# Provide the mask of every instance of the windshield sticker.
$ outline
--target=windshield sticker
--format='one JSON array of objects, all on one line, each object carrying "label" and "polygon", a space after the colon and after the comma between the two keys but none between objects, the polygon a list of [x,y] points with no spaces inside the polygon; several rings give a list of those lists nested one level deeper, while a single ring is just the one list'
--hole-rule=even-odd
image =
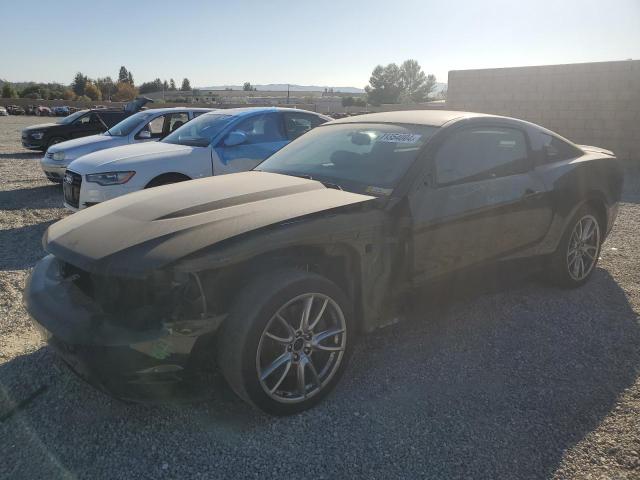
[{"label": "windshield sticker", "polygon": [[366,189],[366,193],[382,196],[388,196],[392,193],[392,189],[374,186],[368,186]]},{"label": "windshield sticker", "polygon": [[399,143],[405,143],[410,144],[417,143],[422,136],[423,135],[418,134],[400,133],[386,133],[376,139],[378,142]]}]

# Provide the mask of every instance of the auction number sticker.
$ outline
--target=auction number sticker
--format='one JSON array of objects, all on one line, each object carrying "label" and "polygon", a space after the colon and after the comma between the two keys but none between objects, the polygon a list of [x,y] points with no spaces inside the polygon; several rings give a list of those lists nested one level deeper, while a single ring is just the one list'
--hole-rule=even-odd
[{"label": "auction number sticker", "polygon": [[386,133],[376,139],[379,142],[398,143],[402,143],[411,144],[416,143],[420,139],[422,135],[418,134],[402,133]]}]

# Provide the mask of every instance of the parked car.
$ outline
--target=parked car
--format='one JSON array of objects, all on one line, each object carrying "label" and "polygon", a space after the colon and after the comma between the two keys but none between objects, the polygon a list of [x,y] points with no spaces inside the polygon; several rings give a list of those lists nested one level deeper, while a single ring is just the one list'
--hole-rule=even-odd
[{"label": "parked car", "polygon": [[37,116],[54,116],[54,114],[50,107],[39,105],[33,109],[33,114]]},{"label": "parked car", "polygon": [[51,146],[41,160],[42,169],[49,180],[61,184],[67,166],[75,159],[87,154],[106,149],[129,144],[159,140],[195,117],[204,113],[212,111],[214,109],[200,108],[176,107],[174,108],[151,109],[138,112],[126,118],[103,133],[61,142]]},{"label": "parked car", "polygon": [[527,259],[560,286],[579,287],[594,273],[602,243],[615,222],[623,181],[622,167],[610,150],[576,145],[540,126],[510,118],[461,112],[427,110],[379,113],[341,119],[317,127],[268,158],[253,171],[203,179],[137,192],[77,213],[50,226],[42,242],[48,255],[36,265],[28,280],[24,296],[26,308],[67,363],[89,381],[121,398],[136,398],[137,392],[182,381],[204,362],[215,358],[217,367],[240,398],[269,413],[281,415],[299,412],[319,402],[339,381],[358,336],[393,322],[406,293],[435,279],[475,266],[516,258]]},{"label": "parked car", "polygon": [[52,113],[56,116],[66,116],[70,114],[70,110],[68,106],[54,106],[52,109]]},{"label": "parked car", "polygon": [[25,110],[21,107],[17,105],[10,105],[6,107],[8,114],[11,115],[23,115],[25,114]]},{"label": "parked car", "polygon": [[[127,117],[138,111],[143,105],[152,100],[145,98],[140,98],[131,102],[121,109],[99,110],[82,110],[61,119],[56,123],[39,124],[28,127],[22,130],[22,144],[26,149],[45,151],[52,145],[75,138],[98,134],[105,131]],[[36,116],[38,109],[44,107],[37,107]]]},{"label": "parked car", "polygon": [[5,107],[1,106],[0,107],[0,116],[7,116],[9,115]]},{"label": "parked car", "polygon": [[267,107],[234,109],[207,113],[181,127],[156,143],[134,144],[85,155],[70,163],[64,177],[63,188],[65,206],[72,210],[82,209],[113,198],[142,189],[198,178],[249,170],[295,138],[331,118],[303,110]]}]

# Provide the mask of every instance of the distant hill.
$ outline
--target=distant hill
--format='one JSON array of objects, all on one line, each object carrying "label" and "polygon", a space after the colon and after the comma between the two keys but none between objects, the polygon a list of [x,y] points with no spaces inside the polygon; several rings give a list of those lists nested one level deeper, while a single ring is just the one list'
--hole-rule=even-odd
[{"label": "distant hill", "polygon": [[[293,92],[322,92],[326,89],[333,88],[333,92],[350,93],[364,93],[364,89],[353,87],[341,87],[319,86],[313,86],[297,85],[291,84],[288,89]],[[265,84],[251,85],[259,91],[287,91],[287,84]],[[233,90],[242,90],[242,85],[223,85],[219,86],[196,87],[201,90],[224,90],[229,88]]]},{"label": "distant hill", "polygon": [[[291,84],[289,88],[291,92],[322,92],[326,89],[333,89],[334,92],[359,94],[364,93],[364,89],[353,87],[338,87],[307,85],[297,85]],[[252,85],[259,91],[287,91],[287,84],[256,84],[258,85]],[[217,86],[196,87],[201,90],[223,90],[227,89],[238,90],[242,90],[242,85],[221,85]],[[435,86],[433,93],[437,94],[447,89],[447,84],[439,81]]]}]

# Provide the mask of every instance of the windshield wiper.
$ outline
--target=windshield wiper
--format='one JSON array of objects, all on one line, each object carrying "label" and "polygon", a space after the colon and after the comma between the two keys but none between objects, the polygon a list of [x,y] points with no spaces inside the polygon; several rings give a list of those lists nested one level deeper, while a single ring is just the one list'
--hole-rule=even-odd
[{"label": "windshield wiper", "polygon": [[324,186],[328,188],[340,190],[342,191],[343,189],[340,185],[333,183],[324,181],[320,181]]},{"label": "windshield wiper", "polygon": [[314,179],[311,175],[305,174],[290,174],[291,176],[295,176],[301,178],[318,181],[318,182],[322,183],[325,187],[340,190],[344,190],[341,186],[335,183],[327,182],[328,181],[318,180]]}]

